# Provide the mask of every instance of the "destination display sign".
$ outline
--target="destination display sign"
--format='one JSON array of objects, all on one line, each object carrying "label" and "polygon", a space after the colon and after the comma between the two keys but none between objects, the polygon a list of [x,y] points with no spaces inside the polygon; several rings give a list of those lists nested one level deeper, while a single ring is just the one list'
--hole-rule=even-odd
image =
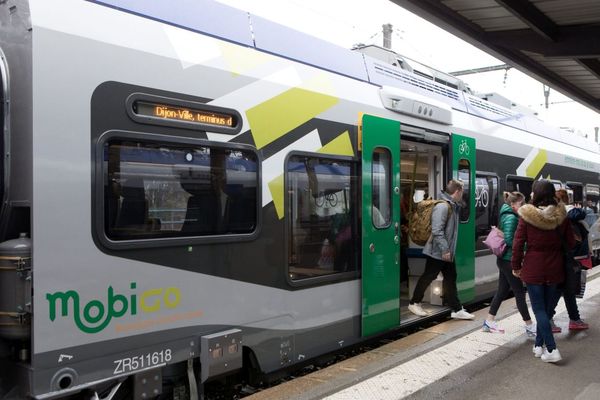
[{"label": "destination display sign", "polygon": [[171,105],[161,104],[138,100],[134,104],[135,113],[140,116],[175,121],[180,121],[187,122],[191,124],[196,124],[233,128],[237,123],[235,116],[230,114],[220,113],[207,110],[198,109]]}]

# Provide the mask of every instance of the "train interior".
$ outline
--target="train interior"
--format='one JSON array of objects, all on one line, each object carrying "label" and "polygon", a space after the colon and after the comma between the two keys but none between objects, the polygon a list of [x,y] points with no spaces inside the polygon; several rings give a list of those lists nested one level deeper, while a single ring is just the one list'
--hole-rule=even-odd
[{"label": "train interior", "polygon": [[178,146],[119,141],[106,144],[107,161],[105,168],[105,226],[108,237],[114,240],[175,237],[180,236],[201,236],[232,233],[251,233],[256,226],[257,214],[256,194],[258,185],[256,154],[243,150],[214,148],[203,146]]},{"label": "train interior", "polygon": [[[417,281],[424,271],[425,259],[422,254],[422,247],[414,243],[408,235],[408,216],[416,204],[422,200],[429,198],[438,198],[439,193],[443,186],[443,159],[441,146],[401,140],[401,165],[400,169],[401,195],[400,203],[402,236],[401,241],[400,307],[401,313],[401,323],[408,323],[419,318],[408,311],[408,305],[414,291]],[[430,286],[426,291],[422,303],[423,308],[432,315],[446,309],[442,304],[442,281],[440,276]]]}]

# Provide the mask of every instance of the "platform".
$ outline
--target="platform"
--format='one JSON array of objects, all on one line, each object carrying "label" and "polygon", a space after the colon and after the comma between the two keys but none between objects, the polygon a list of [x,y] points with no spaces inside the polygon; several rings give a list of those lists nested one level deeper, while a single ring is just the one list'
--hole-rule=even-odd
[{"label": "platform", "polygon": [[503,334],[482,333],[481,326],[489,308],[477,311],[475,321],[448,321],[305,376],[247,397],[252,400],[288,399],[297,400],[326,399],[330,400],[463,399],[518,399],[529,398],[595,400],[600,398],[600,377],[597,366],[600,359],[600,278],[600,266],[590,271],[585,297],[578,301],[581,316],[591,325],[589,330],[574,332],[568,331],[568,319],[562,299],[557,308],[556,324],[563,328],[562,333],[554,335],[564,360],[556,364],[547,364],[532,355],[533,341],[525,336],[524,326],[513,299],[504,302],[498,314],[498,322],[507,331]]}]

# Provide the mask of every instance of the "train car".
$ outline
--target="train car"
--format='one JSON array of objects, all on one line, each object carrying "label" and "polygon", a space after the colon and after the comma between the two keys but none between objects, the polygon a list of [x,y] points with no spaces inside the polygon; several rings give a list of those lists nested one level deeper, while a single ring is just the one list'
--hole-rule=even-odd
[{"label": "train car", "polygon": [[[0,398],[173,398],[179,389],[194,400],[205,382],[242,371],[269,374],[422,320],[407,311],[408,297],[424,265],[420,247],[402,237],[401,203],[437,196],[449,178],[461,179],[466,186],[456,258],[460,301],[466,304],[493,295],[497,273],[494,258],[480,243],[496,220],[502,190],[519,190],[528,195],[534,178],[550,178],[569,190],[575,201],[598,202],[598,147],[550,127],[530,115],[473,94],[447,76],[417,70],[396,54],[346,50],[251,14],[209,0],[156,2],[129,0],[10,0],[0,2],[1,149],[0,272]],[[433,281],[424,306],[433,315],[445,313],[441,281]],[[399,281],[408,272],[408,288]]]}]

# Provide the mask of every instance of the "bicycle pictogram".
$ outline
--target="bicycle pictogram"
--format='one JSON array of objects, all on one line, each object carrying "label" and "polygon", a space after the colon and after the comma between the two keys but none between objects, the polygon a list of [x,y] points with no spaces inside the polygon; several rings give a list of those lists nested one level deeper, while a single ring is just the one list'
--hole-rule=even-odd
[{"label": "bicycle pictogram", "polygon": [[459,147],[459,152],[460,154],[464,154],[468,156],[470,153],[470,149],[467,143],[466,144],[466,140],[463,139],[460,144]]},{"label": "bicycle pictogram", "polygon": [[477,186],[475,192],[476,207],[483,206],[481,207],[487,208],[489,201],[489,194],[487,189],[483,186]]},{"label": "bicycle pictogram", "polygon": [[335,193],[325,194],[324,192],[320,192],[318,197],[315,198],[315,203],[317,207],[322,207],[326,205],[329,207],[334,207],[337,205],[338,201],[337,195]]}]

